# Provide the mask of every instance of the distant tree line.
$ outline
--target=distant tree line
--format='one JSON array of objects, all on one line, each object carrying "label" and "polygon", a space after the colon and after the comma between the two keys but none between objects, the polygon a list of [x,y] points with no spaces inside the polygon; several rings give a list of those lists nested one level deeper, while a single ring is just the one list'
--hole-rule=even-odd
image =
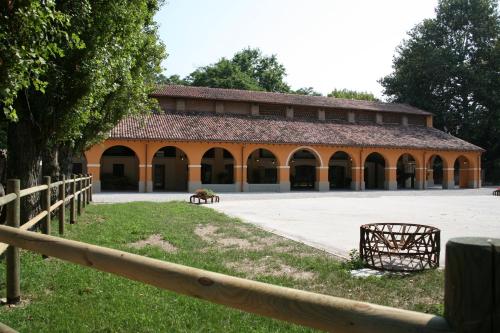
[{"label": "distant tree line", "polygon": [[[263,54],[261,50],[257,48],[247,48],[238,52],[230,59],[222,58],[214,64],[200,67],[183,79],[178,75],[172,75],[168,77],[163,74],[157,75],[157,82],[160,84],[171,84],[248,90],[274,92],[316,96],[322,96],[320,92],[315,91],[313,87],[305,87],[294,90],[285,82],[286,70],[283,64],[279,62],[276,55],[267,56]],[[371,93],[354,91],[345,89],[339,90],[335,89],[327,96],[332,97],[352,99],[376,100],[375,96]]]}]

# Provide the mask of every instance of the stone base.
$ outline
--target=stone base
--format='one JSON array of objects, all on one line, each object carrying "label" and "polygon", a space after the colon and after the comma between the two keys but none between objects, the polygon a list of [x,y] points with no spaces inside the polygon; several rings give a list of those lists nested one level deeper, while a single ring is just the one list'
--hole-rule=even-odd
[{"label": "stone base", "polygon": [[291,188],[290,182],[288,181],[284,181],[286,182],[280,182],[279,185],[279,192],[290,192]]},{"label": "stone base", "polygon": [[442,188],[445,189],[454,189],[455,187],[455,181],[449,181],[447,182],[443,180],[443,183]]},{"label": "stone base", "polygon": [[315,185],[315,189],[321,192],[325,192],[330,190],[330,183],[328,181],[324,181],[322,182],[316,182]]},{"label": "stone base", "polygon": [[141,193],[146,192],[146,188],[145,185],[146,185],[144,181],[139,181],[138,184],[138,192]]},{"label": "stone base", "polygon": [[351,181],[351,185],[350,186],[351,190],[355,191],[359,191],[360,189],[359,183],[356,181]]},{"label": "stone base", "polygon": [[246,184],[248,183],[244,184],[244,192],[280,192],[280,184]]},{"label": "stone base", "polygon": [[94,193],[100,193],[101,191],[101,185],[100,181],[97,180],[96,182],[95,179],[92,183],[93,194]]},{"label": "stone base", "polygon": [[202,188],[202,183],[198,181],[197,182],[193,181],[189,181],[188,184],[188,192],[193,193],[194,193],[195,190]]},{"label": "stone base", "polygon": [[366,188],[365,183],[366,182],[362,181],[361,180],[359,189],[362,191],[364,191]]},{"label": "stone base", "polygon": [[390,190],[392,191],[397,190],[397,181],[386,181],[384,187],[386,190]]},{"label": "stone base", "polygon": [[478,188],[480,187],[477,181],[473,180],[472,180],[468,182],[468,188]]},{"label": "stone base", "polygon": [[153,182],[151,181],[147,181],[146,184],[146,192],[151,193],[149,192],[153,192]]}]

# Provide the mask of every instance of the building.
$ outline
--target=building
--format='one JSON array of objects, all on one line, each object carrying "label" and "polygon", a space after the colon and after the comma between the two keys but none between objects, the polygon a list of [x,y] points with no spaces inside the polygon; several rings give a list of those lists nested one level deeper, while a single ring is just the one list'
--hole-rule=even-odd
[{"label": "building", "polygon": [[235,191],[270,191],[311,190],[326,191],[338,189],[362,190],[367,189],[421,189],[434,187],[451,188],[475,188],[480,186],[480,160],[483,149],[433,128],[431,113],[407,105],[367,101],[360,101],[311,96],[212,88],[169,85],[158,89],[152,96],[157,98],[163,111],[149,116],[124,119],[111,132],[108,139],[87,151],[80,161],[75,161],[75,170],[93,173],[96,191],[132,190],[141,192],[164,191],[192,191],[198,188],[210,188],[218,192]]}]

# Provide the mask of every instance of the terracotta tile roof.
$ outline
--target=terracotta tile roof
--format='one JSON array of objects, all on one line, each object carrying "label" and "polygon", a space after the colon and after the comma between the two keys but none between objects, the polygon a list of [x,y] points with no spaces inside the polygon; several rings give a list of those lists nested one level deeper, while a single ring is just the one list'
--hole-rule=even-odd
[{"label": "terracotta tile roof", "polygon": [[119,139],[185,141],[245,142],[259,143],[298,144],[304,145],[317,144],[344,146],[367,146],[401,148],[418,148],[446,150],[482,151],[481,148],[433,128],[377,125],[343,124],[315,121],[316,122],[229,115],[218,115],[211,113],[184,112],[186,113],[175,113],[155,114],[139,118],[128,118],[121,121],[110,133],[110,138]]},{"label": "terracotta tile roof", "polygon": [[177,85],[165,85],[157,88],[155,92],[150,95],[153,97],[170,97],[203,99],[233,101],[240,101],[256,103],[263,103],[282,104],[294,106],[308,106],[322,108],[349,109],[372,111],[392,112],[409,114],[428,115],[433,114],[405,104],[387,103],[371,101],[355,100],[318,96],[313,96],[255,91],[201,87],[197,87]]}]

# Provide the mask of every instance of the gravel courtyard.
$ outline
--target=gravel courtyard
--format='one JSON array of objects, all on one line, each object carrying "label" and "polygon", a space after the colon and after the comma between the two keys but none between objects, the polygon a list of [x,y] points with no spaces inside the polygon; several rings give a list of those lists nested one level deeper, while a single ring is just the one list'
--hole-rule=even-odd
[{"label": "gravel courtyard", "polygon": [[[444,264],[444,245],[449,238],[464,236],[476,236],[500,238],[500,197],[491,196],[492,188],[452,190],[400,191],[330,192],[252,193],[233,193],[221,194],[221,203],[206,206],[256,225],[268,231],[296,240],[341,256],[346,256],[350,249],[357,248],[359,239],[359,226],[366,223],[387,222],[395,222],[428,224],[441,229],[442,253],[440,262]],[[176,200],[187,200],[189,195],[185,193],[103,193],[92,196],[95,202],[165,201]]]}]

